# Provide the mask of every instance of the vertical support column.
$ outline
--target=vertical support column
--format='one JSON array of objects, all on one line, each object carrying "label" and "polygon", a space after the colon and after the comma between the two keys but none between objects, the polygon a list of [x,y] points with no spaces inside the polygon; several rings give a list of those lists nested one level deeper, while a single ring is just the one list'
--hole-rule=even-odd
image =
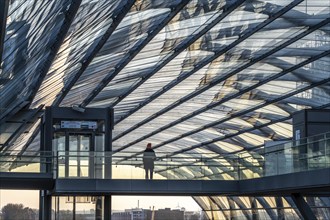
[{"label": "vertical support column", "polygon": [[46,108],[41,129],[41,135],[42,133],[41,140],[40,144],[41,143],[40,147],[41,155],[42,157],[46,157],[46,162],[45,164],[41,164],[41,172],[52,172],[52,159],[50,156],[52,152],[52,141],[53,137],[52,118],[52,110],[50,107],[46,107]]},{"label": "vertical support column", "polygon": [[[113,108],[108,108],[107,114],[105,120],[105,150],[104,148],[105,154],[105,178],[107,179],[112,178],[112,131],[114,123],[114,112]],[[111,195],[105,195],[104,198],[104,206],[103,208],[104,220],[111,220],[111,208],[112,210],[111,203]]]},{"label": "vertical support column", "polygon": [[41,190],[39,196],[40,197],[39,204],[39,219],[42,220],[51,220],[51,196],[49,195],[47,195],[47,191],[45,190]]},{"label": "vertical support column", "polygon": [[73,211],[73,216],[72,220],[76,220],[76,196],[73,196],[73,209],[72,213]]},{"label": "vertical support column", "polygon": [[304,199],[302,195],[297,193],[295,193],[291,195],[291,197],[296,206],[305,220],[317,220],[317,219],[310,207]]},{"label": "vertical support column", "polygon": [[[53,158],[51,157],[52,153],[52,119],[51,108],[46,108],[45,114],[44,114],[41,126],[40,125],[41,130],[40,153],[40,172],[47,173],[51,173],[52,171],[52,167],[53,163],[52,162]],[[42,220],[51,220],[51,196],[47,194],[47,190],[40,190],[39,193],[39,219]]]},{"label": "vertical support column", "polygon": [[111,178],[112,174],[112,150],[112,131],[114,122],[113,113],[113,108],[108,108],[107,114],[105,118],[105,141],[104,145],[105,159],[105,173],[104,177],[107,179]]},{"label": "vertical support column", "polygon": [[104,198],[104,220],[111,220],[111,208],[112,210],[111,201],[111,195],[105,195]]},{"label": "vertical support column", "polygon": [[105,208],[105,206],[104,208],[102,202],[102,198],[101,196],[97,196],[96,198],[95,207],[95,220],[102,220],[102,212],[104,212]]}]

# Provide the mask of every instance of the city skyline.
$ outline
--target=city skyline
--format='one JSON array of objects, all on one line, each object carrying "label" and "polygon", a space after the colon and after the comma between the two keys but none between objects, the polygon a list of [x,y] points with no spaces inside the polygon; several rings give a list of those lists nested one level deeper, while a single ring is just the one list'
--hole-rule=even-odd
[{"label": "city skyline", "polygon": [[[112,211],[121,211],[126,209],[137,208],[141,208],[148,209],[153,207],[153,205],[155,209],[160,209],[169,208],[174,209],[179,207],[184,208],[188,211],[200,211],[201,209],[195,201],[191,197],[177,196],[112,196]],[[9,203],[22,204],[27,207],[34,209],[39,209],[39,191],[35,190],[0,190],[0,207],[2,207]]]}]

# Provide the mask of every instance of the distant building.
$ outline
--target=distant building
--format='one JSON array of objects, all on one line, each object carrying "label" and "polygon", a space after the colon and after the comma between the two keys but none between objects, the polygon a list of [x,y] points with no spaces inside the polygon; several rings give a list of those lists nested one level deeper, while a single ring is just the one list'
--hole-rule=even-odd
[{"label": "distant building", "polygon": [[[125,211],[121,212],[116,212],[112,213],[112,220],[152,220],[152,211],[149,209],[144,209],[136,208],[134,209],[126,209]],[[172,210],[169,208],[164,209],[155,210],[154,213],[154,220],[183,220],[185,219],[184,214],[184,209],[180,210]]]},{"label": "distant building", "polygon": [[160,209],[155,211],[155,220],[184,220],[184,211],[180,210],[171,210],[170,208],[166,208],[164,209]]},{"label": "distant building", "polygon": [[189,211],[185,211],[184,216],[184,220],[197,220],[206,219],[208,218],[203,218],[203,216],[201,216],[200,212]]},{"label": "distant building", "polygon": [[112,213],[111,218],[113,220],[130,220],[132,219],[132,215],[130,211],[125,211],[123,212],[116,212]]},{"label": "distant building", "polygon": [[127,209],[123,212],[116,212],[112,213],[112,220],[151,220],[151,214],[152,214],[151,210],[138,208],[134,208],[136,209]]},{"label": "distant building", "polygon": [[[134,209],[131,209],[132,219],[130,220],[149,220],[149,219],[151,220],[151,210],[147,209],[143,209],[138,208]],[[125,211],[127,211],[126,209]]]}]

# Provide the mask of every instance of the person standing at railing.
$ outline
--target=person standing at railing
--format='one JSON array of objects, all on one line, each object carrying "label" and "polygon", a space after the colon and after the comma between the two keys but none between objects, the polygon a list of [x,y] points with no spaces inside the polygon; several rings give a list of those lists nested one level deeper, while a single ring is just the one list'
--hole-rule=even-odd
[{"label": "person standing at railing", "polygon": [[154,162],[156,158],[156,155],[154,151],[151,147],[152,147],[151,143],[148,143],[143,155],[143,163],[145,171],[145,179],[149,179],[149,172],[150,174],[150,179],[154,179],[153,178]]}]

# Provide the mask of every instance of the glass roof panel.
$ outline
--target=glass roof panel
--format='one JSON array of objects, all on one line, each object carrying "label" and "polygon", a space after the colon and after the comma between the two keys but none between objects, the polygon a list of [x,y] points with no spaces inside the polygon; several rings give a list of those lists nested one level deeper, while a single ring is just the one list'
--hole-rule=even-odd
[{"label": "glass roof panel", "polygon": [[[147,142],[151,142],[157,153],[170,153],[172,158],[180,156],[185,165],[174,169],[161,168],[158,174],[171,178],[235,179],[233,162],[220,156],[245,157],[243,176],[260,175],[248,166],[255,162],[251,158],[261,157],[265,141],[283,141],[292,138],[292,114],[299,110],[313,108],[318,109],[329,108],[330,92],[330,27],[329,22],[330,2],[322,0],[304,1],[290,8],[290,4],[299,2],[292,0],[241,1],[227,0],[156,1],[148,0],[134,1],[133,6],[128,8],[129,0],[107,1],[82,1],[68,31],[59,32],[67,20],[67,10],[72,6],[71,1],[10,1],[5,36],[2,69],[0,76],[1,112],[8,111],[8,117],[0,118],[0,152],[6,143],[9,150],[39,149],[40,143],[38,132],[40,115],[30,115],[29,120],[23,121],[20,115],[24,110],[50,105],[70,106],[74,104],[91,107],[115,107],[115,128],[113,132],[113,149],[135,153],[143,151]],[[285,215],[297,219],[301,218],[290,198],[238,197],[195,197],[210,219],[253,218],[252,213],[260,219],[275,219],[280,217],[277,202],[282,201]],[[202,156],[205,160],[196,162],[205,166],[202,170],[196,166],[187,167],[191,162],[185,153]],[[308,198],[307,202],[321,206],[330,202],[323,198]],[[314,213],[325,213],[320,207],[313,206]],[[58,35],[65,35],[65,40],[58,41]],[[285,13],[277,16],[278,12],[288,9]],[[113,25],[113,33],[107,34]],[[124,19],[118,19],[117,15],[122,15]],[[43,80],[40,87],[37,80]],[[53,45],[61,46],[58,50]],[[37,95],[32,95],[37,88]],[[64,97],[61,103],[56,102]]]},{"label": "glass roof panel", "polygon": [[7,22],[3,56],[3,69],[0,74],[0,82],[1,108],[7,108],[9,105],[14,106],[20,102],[25,97],[29,97],[37,81],[38,77],[42,77],[42,70],[47,61],[50,57],[53,44],[65,19],[64,12],[70,7],[71,1],[39,1],[33,0],[24,2],[14,1],[10,1]]},{"label": "glass roof panel", "polygon": [[[225,103],[224,105],[226,106],[233,105],[233,104],[238,105],[238,104],[242,105],[241,109],[248,107],[243,105],[242,104],[242,100],[241,98],[240,103],[233,102],[233,101]],[[155,106],[160,106],[158,105],[149,104],[146,108],[149,106],[150,109],[155,109]],[[168,119],[170,119],[170,117],[166,117],[166,114],[165,115],[158,117],[160,119],[165,117]],[[156,113],[159,114],[156,112],[155,113],[151,113],[150,112],[152,119]],[[186,104],[182,104],[182,108],[184,106],[185,108],[183,109],[187,109],[185,105]],[[257,103],[252,103],[250,100],[251,106],[256,104]],[[269,88],[268,91],[273,91],[273,89],[271,88]],[[141,129],[143,128],[144,132],[146,130],[142,125]],[[157,103],[157,99],[153,101],[155,102],[153,103]],[[167,102],[162,101],[162,104],[164,104]],[[161,110],[162,109],[165,107],[161,106]],[[139,116],[138,118],[143,118]],[[174,89],[170,90],[173,91],[174,91]],[[143,112],[144,114],[147,112]],[[188,100],[187,105],[189,102]],[[180,97],[181,96],[177,97],[180,98]],[[245,102],[247,102],[246,99]],[[262,101],[259,102],[262,103]],[[135,132],[138,133],[138,131]],[[249,85],[251,84],[246,84]],[[168,100],[167,98],[166,101]],[[175,101],[174,104],[176,103]],[[160,121],[163,122],[165,121]],[[179,91],[181,91],[180,89]],[[180,112],[182,112],[181,110]],[[173,113],[172,115],[174,115]],[[209,93],[209,90],[208,91]],[[181,98],[182,100],[182,97]],[[120,135],[120,132],[119,133]]]},{"label": "glass roof panel", "polygon": [[[97,45],[101,38],[113,22],[112,18],[114,11],[121,10],[126,1],[95,1],[91,2],[87,0],[83,0],[79,9],[75,17],[74,22],[71,26],[62,45],[39,90],[35,98],[33,105],[43,104],[52,105],[55,100],[57,94],[66,87],[79,71]],[[79,88],[84,90],[84,85]]]}]

